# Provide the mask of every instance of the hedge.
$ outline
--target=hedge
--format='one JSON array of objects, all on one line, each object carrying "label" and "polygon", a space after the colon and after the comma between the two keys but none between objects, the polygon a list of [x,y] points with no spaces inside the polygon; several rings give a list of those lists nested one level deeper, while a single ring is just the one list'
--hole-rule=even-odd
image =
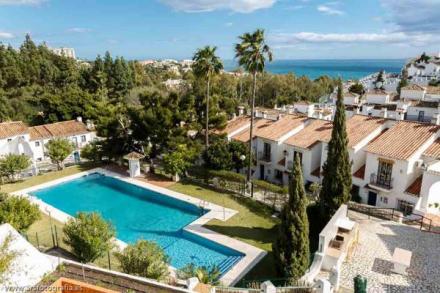
[{"label": "hedge", "polygon": [[243,183],[247,182],[246,181],[246,177],[243,175],[242,174],[231,171],[222,170],[216,171],[218,170],[211,170],[209,171],[208,171],[210,176],[213,177],[218,177],[218,178],[234,182]]},{"label": "hedge", "polygon": [[259,180],[253,179],[252,182],[253,183],[255,187],[262,189],[265,191],[267,191],[280,194],[287,194],[288,192],[288,191],[287,187],[284,187],[273,184],[263,180]]}]

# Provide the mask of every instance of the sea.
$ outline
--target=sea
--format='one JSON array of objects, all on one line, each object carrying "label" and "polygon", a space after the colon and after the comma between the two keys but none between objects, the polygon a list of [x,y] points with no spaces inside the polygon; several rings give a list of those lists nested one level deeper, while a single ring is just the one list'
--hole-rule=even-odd
[{"label": "sea", "polygon": [[[311,80],[325,75],[336,78],[339,77],[345,80],[356,80],[376,72],[383,70],[387,73],[400,73],[406,61],[405,59],[354,59],[350,60],[346,59],[342,60],[326,60],[321,59],[317,60],[275,60],[272,62],[266,64],[266,71],[276,74],[285,74],[292,73],[298,76],[308,76]],[[232,71],[238,67],[236,60],[224,60],[224,66],[226,71]]]}]

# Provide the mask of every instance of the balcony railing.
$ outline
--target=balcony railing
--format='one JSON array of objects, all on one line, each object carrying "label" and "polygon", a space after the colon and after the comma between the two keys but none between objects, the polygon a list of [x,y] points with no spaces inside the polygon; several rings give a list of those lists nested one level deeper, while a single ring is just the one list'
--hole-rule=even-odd
[{"label": "balcony railing", "polygon": [[384,189],[391,190],[393,187],[393,178],[390,178],[386,179],[382,177],[384,176],[380,176],[374,173],[372,173],[370,177],[370,184],[378,187]]},{"label": "balcony railing", "polygon": [[260,152],[258,154],[258,159],[262,161],[269,162],[271,162],[271,155],[270,153]]}]

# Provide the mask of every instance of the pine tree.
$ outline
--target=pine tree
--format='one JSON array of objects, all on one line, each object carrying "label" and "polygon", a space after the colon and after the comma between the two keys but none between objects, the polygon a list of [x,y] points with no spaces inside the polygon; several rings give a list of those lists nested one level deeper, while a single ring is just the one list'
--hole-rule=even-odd
[{"label": "pine tree", "polygon": [[292,176],[289,183],[289,198],[281,213],[281,222],[279,226],[278,238],[273,245],[273,249],[276,262],[277,270],[286,277],[293,280],[297,280],[302,277],[308,268],[310,255],[309,246],[309,223],[307,213],[307,202],[300,161],[298,153],[295,158],[295,163],[292,172]]},{"label": "pine tree", "polygon": [[327,160],[323,167],[323,177],[322,188],[320,194],[320,199],[322,218],[324,220],[330,219],[331,217],[342,204],[347,203],[350,199],[350,191],[352,186],[351,171],[351,165],[348,150],[348,141],[346,129],[346,123],[345,108],[343,103],[342,84],[340,80],[338,88],[338,96],[336,106],[336,113],[334,118],[331,139],[328,144],[328,149]]},{"label": "pine tree", "polygon": [[408,79],[408,72],[406,68],[405,67],[402,71],[401,79],[397,87],[397,91],[400,97],[401,91],[401,89],[409,84]]}]

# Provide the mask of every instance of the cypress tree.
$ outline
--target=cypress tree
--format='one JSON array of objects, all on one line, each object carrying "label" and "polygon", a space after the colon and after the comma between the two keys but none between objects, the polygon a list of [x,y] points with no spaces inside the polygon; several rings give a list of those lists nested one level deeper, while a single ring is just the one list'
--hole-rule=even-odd
[{"label": "cypress tree", "polygon": [[323,167],[323,177],[322,188],[320,194],[320,199],[322,220],[326,220],[330,219],[340,206],[350,200],[350,192],[352,184],[351,167],[348,150],[348,139],[346,129],[346,121],[345,108],[343,103],[342,84],[340,80],[338,87],[338,93],[336,105],[336,111],[333,123],[331,138],[328,144],[327,160]]},{"label": "cypress tree", "polygon": [[276,262],[277,269],[279,273],[292,280],[297,280],[302,277],[308,268],[310,255],[309,246],[309,223],[307,213],[307,202],[302,173],[300,160],[298,154],[295,157],[295,163],[292,172],[292,176],[289,183],[289,198],[281,213],[281,222],[279,226],[278,238],[273,245],[273,249]]}]

